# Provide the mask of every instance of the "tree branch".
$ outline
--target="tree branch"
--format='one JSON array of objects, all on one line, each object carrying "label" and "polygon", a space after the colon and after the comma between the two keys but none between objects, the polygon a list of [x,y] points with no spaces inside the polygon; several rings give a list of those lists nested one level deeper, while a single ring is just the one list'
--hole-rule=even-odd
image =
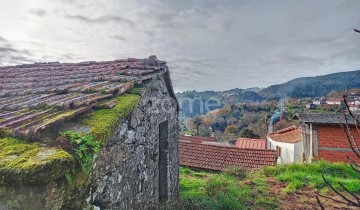
[{"label": "tree branch", "polygon": [[360,207],[360,203],[356,203],[352,201],[346,197],[333,187],[331,183],[327,180],[325,178],[323,174],[322,177],[325,183],[338,195],[344,200],[349,203],[346,204],[353,206]]}]

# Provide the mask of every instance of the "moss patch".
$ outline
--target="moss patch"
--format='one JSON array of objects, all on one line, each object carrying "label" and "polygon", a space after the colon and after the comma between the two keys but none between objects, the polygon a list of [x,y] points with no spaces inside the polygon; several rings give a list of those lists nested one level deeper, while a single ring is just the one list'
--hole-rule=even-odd
[{"label": "moss patch", "polygon": [[119,120],[120,120],[126,117],[135,109],[138,104],[140,100],[140,96],[132,94],[127,94],[111,99],[117,102],[115,107],[111,109],[107,109],[95,110],[91,116],[86,116],[85,118],[81,119],[81,123],[90,127],[90,132],[94,138],[94,139],[103,143],[110,138],[114,130],[118,126]]},{"label": "moss patch", "polygon": [[133,88],[127,93],[132,94],[141,95],[144,91],[146,89],[139,87],[135,87]]},{"label": "moss patch", "polygon": [[37,143],[29,143],[11,138],[4,138],[0,140],[0,184],[25,184],[46,183],[64,176],[64,174],[71,170],[75,159],[68,153],[60,149],[43,146]]},{"label": "moss patch", "polygon": [[12,131],[10,129],[2,128],[0,130],[0,138],[10,137],[12,135]]}]

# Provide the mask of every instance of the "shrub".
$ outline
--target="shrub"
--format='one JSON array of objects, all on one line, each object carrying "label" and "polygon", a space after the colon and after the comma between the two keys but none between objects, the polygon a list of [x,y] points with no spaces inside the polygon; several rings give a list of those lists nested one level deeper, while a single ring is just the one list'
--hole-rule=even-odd
[{"label": "shrub", "polygon": [[243,167],[233,166],[234,167],[229,167],[225,172],[225,174],[236,177],[236,178],[244,180],[242,179],[245,179],[247,177],[247,173],[245,169]]},{"label": "shrub", "polygon": [[94,140],[91,134],[85,134],[77,132],[69,131],[66,131],[59,133],[63,136],[67,137],[70,142],[71,143],[76,145],[73,149],[74,154],[77,161],[78,161],[82,168],[84,172],[88,173],[90,170],[92,163],[94,155],[98,153],[100,149],[100,143]]}]

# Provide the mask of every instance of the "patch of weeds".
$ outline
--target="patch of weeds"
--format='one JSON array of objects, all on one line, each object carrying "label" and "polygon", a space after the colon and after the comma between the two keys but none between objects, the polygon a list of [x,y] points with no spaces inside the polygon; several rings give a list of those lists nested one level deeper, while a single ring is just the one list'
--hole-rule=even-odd
[{"label": "patch of weeds", "polygon": [[201,207],[201,209],[218,210],[247,209],[277,209],[277,203],[276,196],[271,196],[270,194],[265,175],[250,173],[245,177],[237,178],[238,172],[245,173],[242,169],[233,169],[226,172],[218,173],[201,171],[197,172],[190,169],[180,167],[180,197],[182,201],[194,204]]},{"label": "patch of weeds", "polygon": [[340,181],[350,192],[356,193],[360,193],[360,175],[350,168],[348,164],[342,163],[331,163],[324,161],[319,161],[311,164],[303,163],[299,163],[284,165],[269,167],[264,168],[263,171],[266,176],[272,176],[280,181],[288,183],[286,189],[285,187],[285,192],[293,192],[305,186],[309,186],[318,191],[327,192],[327,186],[322,178],[323,174],[327,180],[338,190],[343,191],[343,190],[339,184]]},{"label": "patch of weeds", "polygon": [[70,173],[66,173],[65,176],[66,179],[68,183],[72,183],[73,179],[71,174]]},{"label": "patch of weeds", "polygon": [[234,167],[229,167],[225,172],[225,174],[236,177],[236,178],[241,179],[245,179],[247,175],[246,170],[244,168],[236,166],[232,166]]},{"label": "patch of weeds", "polygon": [[133,94],[140,95],[141,97],[141,95],[144,91],[146,89],[139,87],[135,87],[128,91],[129,94]]},{"label": "patch of weeds", "polygon": [[101,145],[99,142],[95,141],[92,135],[90,134],[85,134],[77,132],[69,131],[65,131],[60,133],[60,135],[67,137],[70,142],[71,143],[76,145],[76,146],[73,150],[76,159],[79,163],[81,166],[83,171],[87,173],[90,171],[94,155],[98,153],[100,149]]}]

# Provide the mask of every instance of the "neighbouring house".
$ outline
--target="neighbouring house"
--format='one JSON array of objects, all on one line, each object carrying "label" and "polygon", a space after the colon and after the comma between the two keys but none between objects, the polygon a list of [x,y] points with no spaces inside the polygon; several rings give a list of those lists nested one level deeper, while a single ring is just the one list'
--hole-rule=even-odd
[{"label": "neighbouring house", "polygon": [[360,105],[350,104],[348,104],[349,108],[350,111],[353,112],[359,112],[360,110]]},{"label": "neighbouring house", "polygon": [[237,148],[248,149],[267,149],[266,146],[266,141],[265,139],[261,139],[245,138],[238,138],[236,142],[236,146]]},{"label": "neighbouring house", "polygon": [[[333,162],[341,161],[344,162],[348,162],[346,155],[349,156],[359,163],[359,159],[355,157],[354,153],[349,146],[345,133],[341,127],[340,123],[345,124],[345,116],[338,114],[319,114],[303,113],[301,114],[297,114],[293,119],[298,119],[301,123],[301,127],[303,140],[302,153],[302,160],[305,161],[310,162],[313,160],[321,159]],[[358,145],[360,145],[360,136],[357,131],[354,125],[354,120],[350,116],[346,116],[348,123]]]},{"label": "neighbouring house", "polygon": [[312,103],[310,104],[306,104],[305,108],[308,109],[316,109],[316,105]]},{"label": "neighbouring house", "polygon": [[292,127],[285,128],[269,134],[267,136],[267,148],[272,149],[277,151],[277,164],[286,164],[290,163],[301,162],[302,161],[301,157],[302,151],[302,136],[301,131],[298,127],[294,126],[290,126]]},{"label": "neighbouring house", "polygon": [[259,168],[265,166],[272,166],[276,164],[276,150],[260,149],[243,149],[234,147],[230,147],[200,143],[195,141],[186,141],[180,140],[179,144],[180,154],[180,165],[182,166],[205,170],[220,171],[224,171],[230,167],[234,166],[243,167],[244,169],[248,169]]},{"label": "neighbouring house", "polygon": [[324,100],[313,100],[312,104],[317,105],[322,105],[326,104],[326,101]]},{"label": "neighbouring house", "polygon": [[[145,59],[132,58],[101,62],[63,63],[40,63],[0,67],[0,208],[11,209],[82,209],[86,205],[95,205],[103,209],[145,209],[162,201],[177,198],[179,189],[178,116],[178,106],[171,83],[169,71],[166,62],[158,60],[155,55]],[[98,154],[91,154],[90,142],[97,142],[100,146]],[[68,131],[74,137],[65,137],[59,133]],[[81,151],[86,153],[86,157],[75,156]],[[69,143],[66,138],[76,140]],[[72,148],[77,148],[77,154]],[[75,144],[81,144],[78,148]]]},{"label": "neighbouring house", "polygon": [[355,104],[355,100],[349,99],[347,99],[347,103],[348,105],[353,104]]},{"label": "neighbouring house", "polygon": [[335,105],[342,105],[343,103],[343,99],[341,98],[330,98],[326,100],[326,104]]}]

